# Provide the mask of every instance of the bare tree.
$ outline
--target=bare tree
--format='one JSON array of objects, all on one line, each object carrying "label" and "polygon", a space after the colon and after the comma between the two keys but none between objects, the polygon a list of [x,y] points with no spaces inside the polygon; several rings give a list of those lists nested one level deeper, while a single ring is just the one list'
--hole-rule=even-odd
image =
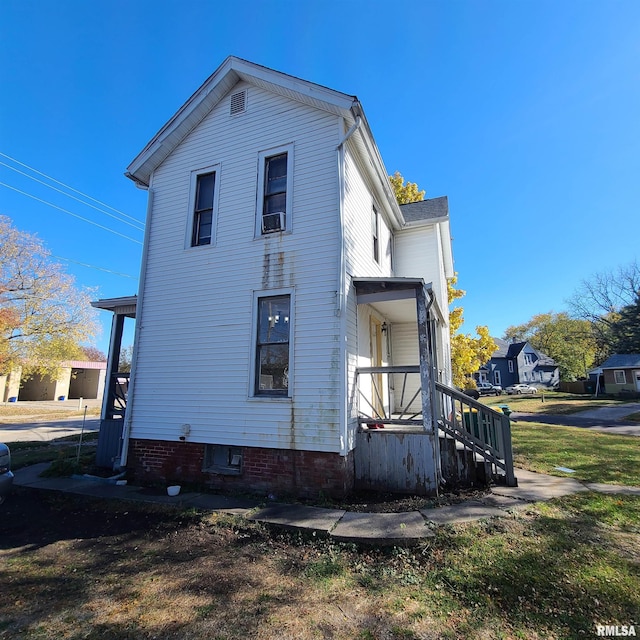
[{"label": "bare tree", "polygon": [[575,294],[567,301],[574,316],[590,321],[602,352],[602,357],[608,355],[615,346],[615,339],[613,335],[613,328],[620,319],[621,310],[634,304],[640,297],[640,264],[635,260],[629,264],[616,269],[592,275],[589,279],[583,280]]}]

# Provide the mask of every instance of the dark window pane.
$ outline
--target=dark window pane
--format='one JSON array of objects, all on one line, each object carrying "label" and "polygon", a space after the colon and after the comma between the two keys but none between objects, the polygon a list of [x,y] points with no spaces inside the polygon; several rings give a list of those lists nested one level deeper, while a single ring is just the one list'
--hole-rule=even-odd
[{"label": "dark window pane", "polygon": [[269,194],[286,191],[287,165],[287,153],[267,159],[265,189],[266,193]]},{"label": "dark window pane", "polygon": [[274,390],[288,390],[288,370],[289,348],[288,344],[279,344],[277,345],[267,345],[259,347],[259,372],[258,389],[263,391]]},{"label": "dark window pane", "polygon": [[198,175],[196,204],[195,207],[196,211],[213,208],[213,198],[215,183],[215,173],[208,174]]},{"label": "dark window pane", "polygon": [[264,215],[271,213],[278,212],[286,212],[286,194],[282,193],[277,195],[267,196],[265,199],[265,208]]}]

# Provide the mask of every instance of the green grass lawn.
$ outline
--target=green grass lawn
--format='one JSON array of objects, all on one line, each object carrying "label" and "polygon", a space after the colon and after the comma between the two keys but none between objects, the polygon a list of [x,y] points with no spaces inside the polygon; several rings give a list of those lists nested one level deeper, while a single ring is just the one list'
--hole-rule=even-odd
[{"label": "green grass lawn", "polygon": [[[515,465],[529,470],[564,476],[570,476],[581,481],[640,486],[640,438],[633,436],[624,436],[608,434],[584,429],[536,423],[512,422],[512,438]],[[566,474],[555,469],[556,465],[576,470],[574,474]]]},{"label": "green grass lawn", "polygon": [[[76,459],[77,453],[77,446],[80,438],[79,434],[60,438],[50,441],[38,441],[16,442],[9,444],[12,460],[12,466],[14,470],[27,466],[43,462],[59,461],[62,463]],[[83,436],[81,457],[91,456],[95,459],[95,445],[98,438],[98,432],[86,432]],[[85,451],[84,444],[89,445],[89,452]]]},{"label": "green grass lawn", "polygon": [[580,395],[550,391],[545,391],[530,396],[508,395],[485,397],[481,398],[481,402],[494,408],[498,405],[508,404],[512,411],[526,413],[536,413],[556,415],[564,415],[613,405],[622,404],[626,401],[615,398],[600,397],[596,398],[586,395]]}]

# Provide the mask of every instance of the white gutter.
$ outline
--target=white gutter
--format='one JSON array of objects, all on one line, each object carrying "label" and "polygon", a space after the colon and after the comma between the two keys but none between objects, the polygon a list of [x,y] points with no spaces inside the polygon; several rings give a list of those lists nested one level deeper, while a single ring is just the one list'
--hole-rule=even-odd
[{"label": "white gutter", "polygon": [[[360,126],[363,119],[357,116],[354,123],[342,138],[336,148],[337,154],[339,187],[338,192],[339,255],[337,279],[337,297],[335,314],[340,319],[341,335],[346,337],[346,314],[344,313],[346,280],[346,267],[344,231],[345,170],[345,144]],[[340,448],[341,455],[346,456],[349,450],[348,433],[348,420],[347,367],[346,339],[340,341],[340,388],[344,390],[343,397],[340,407],[340,423],[341,427]],[[341,117],[340,123],[342,129],[344,121]]]},{"label": "white gutter", "polygon": [[146,217],[145,233],[142,256],[139,286],[136,311],[136,319],[133,350],[129,384],[127,392],[127,398],[123,431],[122,438],[122,446],[118,466],[122,468],[126,467],[128,456],[128,452],[132,418],[133,403],[135,395],[135,381],[137,364],[139,340],[143,319],[142,315],[143,303],[143,296],[145,285],[147,266],[147,261],[151,223],[151,217],[154,195],[153,189],[149,186]]},{"label": "white gutter", "polygon": [[360,126],[362,121],[361,117],[357,116],[354,123],[340,141],[336,148],[337,152],[339,187],[339,201],[338,205],[339,221],[339,241],[340,253],[338,269],[338,279],[336,309],[336,315],[341,316],[344,307],[345,287],[345,257],[344,234],[344,209],[345,187],[344,164],[345,158],[344,145]]}]

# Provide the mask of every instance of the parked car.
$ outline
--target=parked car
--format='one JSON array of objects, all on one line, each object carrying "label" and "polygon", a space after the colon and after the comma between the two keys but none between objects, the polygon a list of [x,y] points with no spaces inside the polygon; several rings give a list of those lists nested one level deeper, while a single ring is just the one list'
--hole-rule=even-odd
[{"label": "parked car", "polygon": [[518,383],[520,384],[515,384],[508,387],[504,390],[508,394],[534,394],[538,393],[538,389],[531,385],[523,383]]},{"label": "parked car", "polygon": [[500,395],[503,391],[501,386],[492,384],[488,382],[481,382],[477,384],[477,389],[480,395]]},{"label": "parked car", "polygon": [[10,493],[13,481],[13,474],[11,471],[11,456],[9,448],[6,444],[0,443],[0,504],[5,500],[6,496]]}]

